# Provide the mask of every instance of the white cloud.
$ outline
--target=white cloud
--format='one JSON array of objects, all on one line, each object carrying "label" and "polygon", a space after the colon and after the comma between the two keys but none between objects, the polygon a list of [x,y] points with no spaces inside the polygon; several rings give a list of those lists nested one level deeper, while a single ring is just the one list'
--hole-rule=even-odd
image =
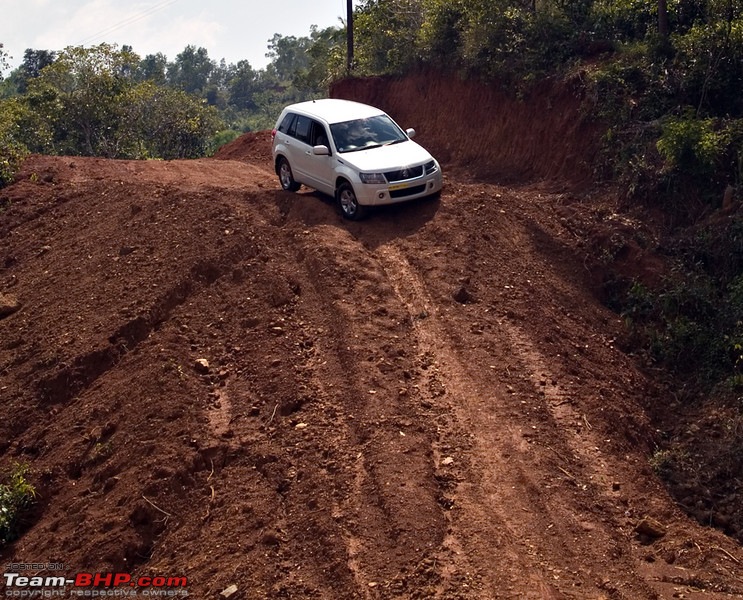
[{"label": "white cloud", "polygon": [[345,0],[282,0],[278,3],[261,0],[210,0],[209,4],[200,0],[138,0],[132,3],[110,0],[0,0],[0,40],[13,58],[11,66],[20,65],[26,48],[59,51],[68,46],[84,45],[89,46],[105,42],[120,46],[129,45],[141,56],[162,52],[171,60],[188,45],[206,48],[211,59],[234,63],[246,58],[256,69],[266,66],[267,41],[275,34],[301,36],[309,35],[311,24],[321,27],[340,26],[339,18],[345,15]]}]

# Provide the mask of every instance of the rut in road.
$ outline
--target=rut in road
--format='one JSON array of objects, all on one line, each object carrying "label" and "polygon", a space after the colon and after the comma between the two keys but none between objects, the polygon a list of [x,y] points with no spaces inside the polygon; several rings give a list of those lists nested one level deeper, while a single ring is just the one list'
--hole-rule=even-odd
[{"label": "rut in road", "polygon": [[[507,392],[495,376],[500,364],[484,365],[474,354],[462,355],[456,351],[447,329],[458,325],[442,316],[427,290],[423,278],[415,272],[401,251],[390,242],[376,251],[395,289],[414,321],[419,353],[430,365],[418,389],[428,402],[444,403],[455,421],[468,432],[472,442],[466,457],[456,456],[446,460],[439,448],[435,453],[438,473],[464,462],[466,470],[458,474],[449,515],[449,529],[438,559],[442,582],[440,597],[449,597],[453,590],[446,585],[451,573],[472,573],[478,598],[558,598],[594,583],[599,574],[580,571],[589,556],[591,564],[601,564],[615,548],[613,561],[620,560],[618,545],[607,527],[586,514],[581,517],[571,510],[575,494],[587,485],[556,464],[549,450],[560,457],[562,452],[527,442],[518,397]],[[500,320],[504,352],[515,357],[528,378],[539,388],[547,370],[541,357],[516,326]],[[578,419],[557,387],[551,385],[546,398],[554,422],[552,426],[563,429],[567,421]],[[640,580],[633,582],[633,597],[655,597],[654,593]],[[599,463],[594,456],[581,456],[580,465],[590,474],[587,465]],[[574,445],[568,438],[567,451],[578,452],[587,445],[584,439]],[[565,541],[559,546],[542,544],[545,535]],[[544,481],[545,470],[569,477]],[[566,502],[564,487],[573,487]],[[580,476],[586,483],[598,475]],[[444,394],[433,384],[443,383]]]}]

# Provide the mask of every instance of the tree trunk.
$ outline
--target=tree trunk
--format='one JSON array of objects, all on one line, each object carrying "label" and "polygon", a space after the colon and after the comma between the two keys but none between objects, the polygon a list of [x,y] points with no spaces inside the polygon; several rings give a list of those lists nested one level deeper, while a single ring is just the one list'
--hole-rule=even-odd
[{"label": "tree trunk", "polygon": [[667,0],[658,0],[658,24],[659,32],[660,36],[664,39],[668,38],[670,34],[670,26],[667,7]]}]

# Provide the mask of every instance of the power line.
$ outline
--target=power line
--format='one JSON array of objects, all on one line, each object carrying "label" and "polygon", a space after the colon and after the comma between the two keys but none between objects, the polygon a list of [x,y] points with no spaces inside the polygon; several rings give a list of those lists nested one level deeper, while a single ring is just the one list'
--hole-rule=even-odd
[{"label": "power line", "polygon": [[97,33],[86,38],[79,43],[79,45],[84,45],[101,37],[106,36],[120,29],[143,19],[166,7],[176,3],[180,0],[163,0],[157,4],[141,12],[127,18],[114,25],[102,30]]}]

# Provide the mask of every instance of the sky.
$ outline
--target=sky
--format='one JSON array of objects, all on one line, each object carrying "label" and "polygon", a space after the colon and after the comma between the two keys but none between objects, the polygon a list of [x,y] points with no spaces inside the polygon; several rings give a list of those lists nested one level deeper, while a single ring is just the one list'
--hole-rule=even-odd
[{"label": "sky", "polygon": [[26,49],[59,51],[68,46],[91,46],[106,42],[120,46],[129,45],[141,57],[162,51],[170,62],[189,45],[205,48],[211,60],[225,59],[228,64],[247,59],[254,69],[264,68],[269,62],[265,56],[269,39],[276,33],[286,36],[309,37],[312,24],[319,27],[342,26],[341,17],[345,23],[347,0],[134,0],[0,0],[0,41],[9,57],[10,68],[19,67]]}]

